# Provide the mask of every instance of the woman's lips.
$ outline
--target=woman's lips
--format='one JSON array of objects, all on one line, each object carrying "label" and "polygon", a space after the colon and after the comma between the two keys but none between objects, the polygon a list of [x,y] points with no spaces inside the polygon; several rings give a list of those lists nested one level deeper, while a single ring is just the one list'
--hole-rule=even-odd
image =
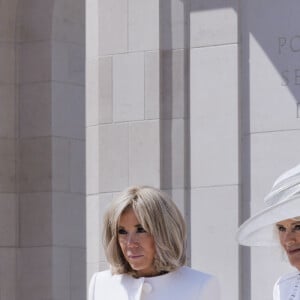
[{"label": "woman's lips", "polygon": [[300,252],[300,246],[299,248],[287,249],[288,256],[289,255],[291,255],[296,254]]},{"label": "woman's lips", "polygon": [[144,255],[128,255],[128,258],[131,259],[137,259],[142,257]]}]

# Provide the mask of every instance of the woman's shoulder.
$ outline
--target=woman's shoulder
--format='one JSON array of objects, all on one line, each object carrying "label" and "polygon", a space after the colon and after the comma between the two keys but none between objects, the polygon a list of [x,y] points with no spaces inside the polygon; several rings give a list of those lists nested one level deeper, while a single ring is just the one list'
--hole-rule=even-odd
[{"label": "woman's shoulder", "polygon": [[113,276],[111,271],[112,270],[108,269],[107,270],[95,272],[92,276],[92,278],[95,277],[109,277]]},{"label": "woman's shoulder", "polygon": [[298,274],[299,276],[299,271],[294,271],[283,275],[279,277],[275,285],[281,284],[287,282],[288,282],[295,279],[295,276],[296,278]]},{"label": "woman's shoulder", "polygon": [[107,281],[108,278],[111,277],[111,273],[110,270],[104,270],[106,271],[97,272],[93,274],[90,280],[89,285],[89,295],[88,299],[91,300],[97,299],[96,298],[97,292],[99,284],[100,286],[103,285],[103,282]]},{"label": "woman's shoulder", "polygon": [[220,285],[218,279],[213,275],[205,272],[190,268],[185,266],[186,267],[182,267],[178,270],[182,275],[181,286],[187,285],[186,286],[186,287],[190,287],[191,289],[199,292],[200,289],[201,299],[220,299]]},{"label": "woman's shoulder", "polygon": [[282,275],[276,282],[274,285],[273,292],[273,299],[287,299],[293,290],[294,289],[300,284],[300,276],[299,271],[295,271],[290,273]]},{"label": "woman's shoulder", "polygon": [[180,282],[186,282],[187,285],[202,287],[206,286],[219,287],[219,282],[217,278],[214,275],[201,271],[185,266],[183,266],[176,271],[174,275],[179,279],[180,279]]},{"label": "woman's shoulder", "polygon": [[107,270],[95,273],[90,280],[89,289],[89,300],[104,299],[127,299],[126,293],[126,289],[132,286],[132,280],[130,280],[131,277],[125,274],[113,274],[110,270]]},{"label": "woman's shoulder", "polygon": [[113,274],[111,270],[109,269],[106,270],[97,272],[92,275],[91,280],[92,284],[94,282],[98,282],[113,281],[111,280],[116,281],[121,280],[123,276],[129,277],[125,274]]},{"label": "woman's shoulder", "polygon": [[215,277],[214,275],[204,272],[197,270],[186,266],[182,266],[178,271],[184,275],[192,278],[204,280],[214,279]]},{"label": "woman's shoulder", "polygon": [[113,274],[109,268],[108,270],[100,271],[93,274],[90,281],[90,285],[101,285],[122,280],[122,277],[127,275],[123,274]]}]

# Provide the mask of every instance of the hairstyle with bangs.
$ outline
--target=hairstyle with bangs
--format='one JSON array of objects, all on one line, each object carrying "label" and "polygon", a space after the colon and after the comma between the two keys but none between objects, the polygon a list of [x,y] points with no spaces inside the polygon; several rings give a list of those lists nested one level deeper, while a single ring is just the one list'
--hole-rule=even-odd
[{"label": "hairstyle with bangs", "polygon": [[106,256],[114,274],[119,274],[128,273],[134,275],[136,274],[124,257],[118,241],[118,225],[120,217],[126,209],[132,208],[138,220],[145,230],[153,236],[155,242],[156,250],[155,258],[153,264],[157,272],[170,271],[175,270],[186,263],[186,226],[183,218],[178,208],[168,195],[161,191],[155,188],[147,186],[133,186],[123,191],[111,204],[104,217],[103,236],[103,244]]}]

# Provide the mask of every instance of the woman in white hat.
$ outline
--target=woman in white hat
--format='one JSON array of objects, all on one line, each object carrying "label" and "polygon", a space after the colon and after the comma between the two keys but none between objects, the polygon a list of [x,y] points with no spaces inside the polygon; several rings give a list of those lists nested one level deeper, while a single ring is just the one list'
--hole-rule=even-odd
[{"label": "woman in white hat", "polygon": [[241,245],[252,246],[271,246],[280,244],[287,256],[291,265],[296,268],[295,272],[280,277],[274,286],[273,295],[274,300],[300,300],[300,164],[280,176],[275,182],[270,193],[265,197],[265,202],[267,206],[264,210],[252,217],[240,226],[238,233],[238,240]]}]

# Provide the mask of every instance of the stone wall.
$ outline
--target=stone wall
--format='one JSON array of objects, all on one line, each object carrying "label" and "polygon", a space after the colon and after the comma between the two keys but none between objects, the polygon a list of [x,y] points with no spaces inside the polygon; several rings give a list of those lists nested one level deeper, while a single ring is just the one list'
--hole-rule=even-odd
[{"label": "stone wall", "polygon": [[[238,53],[237,2],[229,2],[225,6],[218,3],[193,1],[119,1],[89,1],[87,8],[87,185],[88,233],[87,237],[88,279],[95,270],[108,268],[101,244],[101,217],[111,199],[128,185],[139,184],[150,184],[167,191],[182,210],[189,228],[188,254],[189,264],[198,269],[216,274],[220,279],[225,299],[238,299],[239,283],[238,247],[234,238],[238,223],[239,180],[238,175],[239,158],[238,113]],[[219,235],[226,235],[226,252],[220,251]],[[220,22],[216,20],[226,20],[225,24]],[[228,220],[223,227],[224,218]]]},{"label": "stone wall", "polygon": [[[248,186],[250,203],[248,213],[253,214],[264,207],[263,198],[267,194],[276,178],[283,172],[299,163],[300,145],[299,141],[300,133],[299,105],[300,93],[298,77],[299,69],[299,19],[295,16],[300,4],[296,1],[291,1],[287,7],[280,1],[242,1],[241,33],[243,37],[241,57],[241,96],[243,100],[244,119],[243,128],[243,135],[247,143],[247,157],[242,162],[249,170],[244,182]],[[252,248],[251,253],[251,281],[250,286],[253,299],[261,298],[261,294],[266,295],[263,299],[271,299],[270,291],[278,276],[291,270],[280,249],[272,248]]]},{"label": "stone wall", "polygon": [[188,263],[194,268],[216,274],[220,280],[223,300],[271,299],[272,286],[278,275],[291,269],[281,257],[280,249],[238,247],[234,237],[239,224],[263,207],[263,198],[278,175],[299,162],[299,96],[300,74],[298,60],[300,50],[298,2],[293,0],[284,6],[281,1],[189,0],[47,0],[1,0],[0,5],[0,205],[0,300],[38,300],[42,298],[68,300],[84,299],[88,282],[93,272],[108,268],[101,244],[102,216],[111,199],[128,185],[145,184],[156,186],[168,192],[184,214],[189,228]]},{"label": "stone wall", "polygon": [[15,23],[17,1],[2,1],[0,4],[0,102],[0,162],[1,166],[0,175],[0,260],[1,267],[0,276],[0,286],[1,294],[0,299],[16,299],[16,280],[17,276],[16,271],[17,256],[18,236],[18,206],[17,183],[17,176],[16,172],[17,164],[17,132],[18,122],[17,105],[16,72],[15,68],[16,64],[15,31],[16,24]]},{"label": "stone wall", "polygon": [[298,93],[299,75],[297,60],[300,46],[296,13],[299,4],[295,1],[285,8],[279,0],[274,3],[253,1],[197,1],[191,0],[155,1],[131,0],[125,1],[89,0],[87,4],[87,175],[88,280],[94,271],[107,267],[101,243],[101,217],[110,200],[122,189],[131,184],[151,184],[169,192],[184,213],[189,229],[189,262],[192,267],[216,274],[220,278],[223,299],[271,299],[273,283],[282,272],[289,270],[289,266],[280,259],[280,249],[248,249],[237,245],[235,236],[238,225],[263,206],[263,197],[269,189],[272,182],[280,173],[298,163],[299,99]]},{"label": "stone wall", "polygon": [[0,52],[1,67],[0,76],[0,148],[1,170],[0,174],[1,198],[1,217],[0,254],[1,264],[0,281],[0,300],[31,299],[83,299],[85,294],[85,189],[84,168],[85,164],[84,95],[84,62],[85,46],[84,1],[23,1],[1,1]]}]

